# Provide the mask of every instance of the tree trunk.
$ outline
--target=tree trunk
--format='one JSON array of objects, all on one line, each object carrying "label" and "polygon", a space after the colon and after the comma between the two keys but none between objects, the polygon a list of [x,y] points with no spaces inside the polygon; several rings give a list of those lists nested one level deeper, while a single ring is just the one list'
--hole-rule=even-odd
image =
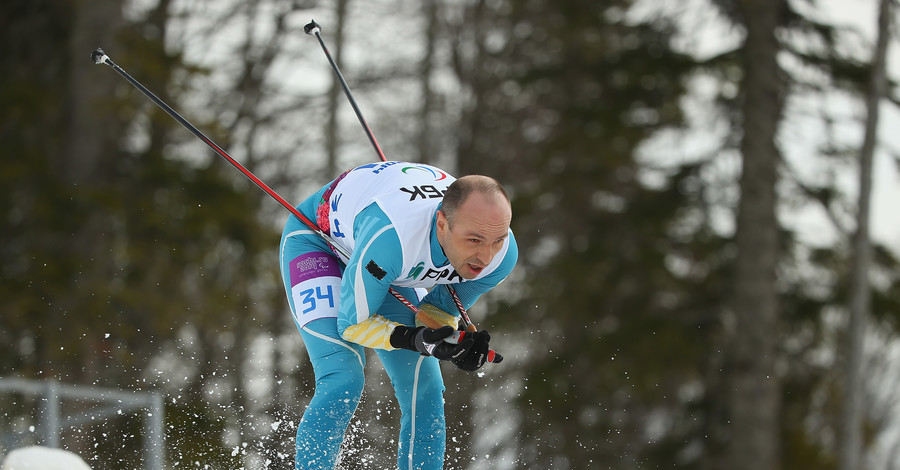
[{"label": "tree trunk", "polygon": [[[108,213],[92,209],[86,199],[92,189],[109,184],[110,167],[113,163],[113,150],[123,125],[105,118],[97,120],[98,113],[112,97],[110,90],[115,89],[115,75],[102,70],[88,60],[90,52],[102,44],[111,44],[123,21],[120,2],[105,0],[86,5],[81,2],[73,2],[72,32],[68,52],[73,59],[68,71],[62,145],[65,150],[54,156],[52,165],[65,188],[65,192],[76,197],[83,205],[79,208],[84,214],[66,243],[61,246],[64,259],[78,259],[77,270],[70,279],[71,292],[97,292],[99,296],[71,294],[56,300],[57,304],[49,313],[52,323],[64,324],[74,317],[96,309],[96,298],[102,298],[113,269],[106,254],[111,243],[110,230],[112,223]],[[83,341],[83,360],[81,364],[59,365],[59,369],[75,369],[67,371],[77,381],[98,383],[103,377],[108,345],[105,340]],[[55,366],[49,366],[47,370],[54,370]]]},{"label": "tree trunk", "polygon": [[423,12],[426,22],[425,53],[420,63],[420,74],[422,99],[419,111],[419,128],[417,138],[417,145],[418,161],[426,163],[437,163],[436,145],[434,143],[434,135],[431,123],[432,115],[435,105],[435,98],[431,83],[434,68],[433,63],[437,37],[437,0],[427,0],[422,3]]},{"label": "tree trunk", "polygon": [[[486,5],[484,0],[480,0],[464,9],[464,26],[472,28],[473,39],[468,43],[461,39],[462,33],[456,35],[453,62],[454,71],[463,86],[469,89],[471,96],[463,108],[460,119],[455,152],[456,171],[459,176],[475,173],[485,173],[483,162],[470,157],[475,154],[476,146],[484,127],[483,111],[485,107],[484,98],[490,87],[484,78],[489,72],[482,67],[482,58],[486,56],[484,48],[484,32],[480,27],[489,15],[485,15]],[[463,60],[463,49],[472,47],[472,57]]]},{"label": "tree trunk", "polygon": [[[339,130],[338,111],[341,86],[337,76],[333,74],[331,87],[328,96],[328,108],[329,116],[326,129],[326,147],[327,163],[325,174],[328,179],[337,177],[337,163],[339,144]],[[342,54],[343,46],[343,31],[347,15],[347,5],[350,0],[337,0],[336,5],[336,16],[334,34],[334,52],[333,57],[339,69],[343,68]]]},{"label": "tree trunk", "polygon": [[879,115],[879,104],[885,94],[885,66],[887,46],[890,35],[890,0],[881,0],[880,5],[876,48],[873,55],[869,87],[866,99],[867,112],[864,139],[860,153],[860,164],[857,227],[853,242],[853,256],[850,281],[851,285],[849,311],[849,324],[847,342],[847,360],[845,372],[845,387],[840,434],[839,461],[839,470],[855,470],[861,468],[864,379],[863,374],[864,351],[863,347],[867,318],[871,303],[870,286],[868,274],[872,256],[869,229],[873,157],[876,144]]},{"label": "tree trunk", "polygon": [[779,424],[780,392],[779,381],[774,369],[778,339],[778,310],[776,290],[776,268],[778,256],[778,224],[776,218],[776,185],[779,154],[775,141],[784,103],[784,93],[780,70],[775,59],[780,47],[775,36],[782,0],[742,0],[740,4],[745,21],[747,36],[743,54],[743,135],[741,146],[743,171],[740,182],[740,200],[737,217],[736,242],[738,251],[734,281],[732,310],[735,316],[735,333],[731,346],[728,382],[730,390],[726,405],[731,418],[729,439],[726,446],[724,467],[733,470],[748,469],[777,469],[779,460]]}]

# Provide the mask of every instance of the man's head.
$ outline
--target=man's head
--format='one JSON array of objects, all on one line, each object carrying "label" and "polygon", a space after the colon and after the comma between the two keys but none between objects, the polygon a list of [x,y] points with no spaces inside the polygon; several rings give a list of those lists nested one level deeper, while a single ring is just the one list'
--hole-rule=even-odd
[{"label": "man's head", "polygon": [[465,279],[472,279],[478,276],[500,250],[508,234],[512,214],[510,202],[504,189],[497,181],[490,177],[478,175],[460,177],[446,190],[441,209],[437,213],[437,234],[438,240],[450,262],[459,275]]}]

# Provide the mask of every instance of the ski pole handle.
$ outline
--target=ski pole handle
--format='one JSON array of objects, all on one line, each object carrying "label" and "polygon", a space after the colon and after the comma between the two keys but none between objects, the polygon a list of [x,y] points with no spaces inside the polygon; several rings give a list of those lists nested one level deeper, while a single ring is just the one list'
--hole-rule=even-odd
[{"label": "ski pole handle", "polygon": [[[454,332],[450,337],[444,338],[444,341],[451,344],[457,344],[463,340],[468,331],[458,331],[460,330]],[[503,356],[493,350],[488,350],[487,361],[493,363],[499,363],[503,360]]]},{"label": "ski pole handle", "polygon": [[[407,301],[404,303],[407,307],[416,312],[416,316],[427,328],[437,329],[443,326],[435,321],[429,316],[419,312],[417,308]],[[444,339],[444,341],[453,344],[458,344],[463,338],[467,331],[454,331],[454,334]],[[487,360],[492,363],[500,363],[503,359],[502,355],[493,350],[489,350]],[[390,291],[396,298],[401,299],[400,294],[391,288]],[[474,333],[474,331],[468,331],[470,333]]]}]

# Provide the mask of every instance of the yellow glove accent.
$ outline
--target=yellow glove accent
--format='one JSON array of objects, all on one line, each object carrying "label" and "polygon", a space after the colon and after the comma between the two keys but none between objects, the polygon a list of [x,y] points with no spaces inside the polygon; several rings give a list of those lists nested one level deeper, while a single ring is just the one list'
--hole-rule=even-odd
[{"label": "yellow glove accent", "polygon": [[373,315],[366,320],[355,325],[351,326],[343,331],[342,338],[347,341],[359,344],[365,347],[377,349],[390,350],[396,349],[390,345],[390,337],[395,328],[402,325],[389,320],[379,315]]},{"label": "yellow glove accent", "polygon": [[431,304],[423,303],[418,306],[419,312],[417,319],[417,326],[428,326],[429,328],[436,329],[445,326],[450,326],[456,329],[459,324],[459,318]]}]

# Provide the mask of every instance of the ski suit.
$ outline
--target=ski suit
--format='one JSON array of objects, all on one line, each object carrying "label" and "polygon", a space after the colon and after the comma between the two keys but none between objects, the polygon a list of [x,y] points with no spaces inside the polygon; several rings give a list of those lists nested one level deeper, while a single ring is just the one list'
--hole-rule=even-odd
[{"label": "ski suit", "polygon": [[365,347],[374,348],[390,379],[401,411],[401,421],[397,464],[399,469],[442,469],[445,449],[444,388],[438,360],[409,350],[392,348],[388,338],[396,325],[416,326],[415,314],[387,292],[391,286],[414,304],[437,307],[440,322],[457,327],[458,311],[451,294],[438,284],[452,284],[463,306],[468,309],[483,294],[500,283],[513,269],[519,252],[511,231],[501,250],[475,279],[465,281],[451,266],[438,241],[435,228],[436,216],[445,190],[456,179],[436,167],[415,163],[390,161],[363,165],[345,173],[302,202],[297,209],[316,223],[331,239],[351,253],[350,259],[340,259],[328,244],[292,215],[284,226],[279,252],[281,271],[290,308],[307,350],[316,378],[315,392],[299,424],[296,439],[295,469],[334,469],[345,431],[360,400],[364,385]]}]

